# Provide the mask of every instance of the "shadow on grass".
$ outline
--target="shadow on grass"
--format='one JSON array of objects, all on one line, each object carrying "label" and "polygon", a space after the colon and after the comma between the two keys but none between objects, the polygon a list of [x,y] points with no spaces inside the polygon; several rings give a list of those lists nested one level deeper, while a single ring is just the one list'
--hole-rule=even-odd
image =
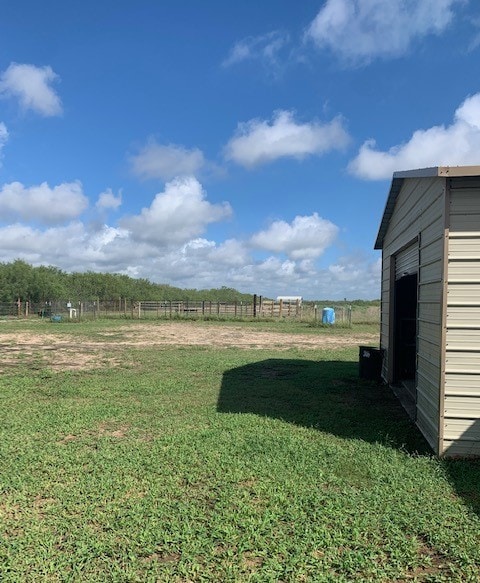
[{"label": "shadow on grass", "polygon": [[417,429],[405,413],[390,389],[358,378],[358,364],[344,361],[318,361],[283,359],[269,359],[232,369],[224,373],[217,408],[219,412],[242,413],[251,413],[279,419],[302,426],[310,427],[342,437],[382,443],[391,447],[402,448],[408,452],[428,453],[430,449]]},{"label": "shadow on grass", "polygon": [[[312,428],[344,438],[359,439],[372,443],[380,443],[412,454],[429,455],[432,451],[419,431],[407,415],[389,388],[375,383],[359,379],[357,363],[338,361],[318,361],[283,359],[269,359],[232,369],[224,373],[217,408],[219,412],[236,413],[252,413]],[[452,485],[468,506],[480,516],[480,460],[444,460],[443,463]]]},{"label": "shadow on grass", "polygon": [[[476,514],[480,517],[480,457],[474,458],[457,458],[445,459],[443,463],[451,482],[459,496],[473,509]],[[468,444],[475,446],[475,450],[478,451],[478,443],[480,436],[480,420],[473,422],[469,429],[461,435],[466,447],[468,453]]]}]

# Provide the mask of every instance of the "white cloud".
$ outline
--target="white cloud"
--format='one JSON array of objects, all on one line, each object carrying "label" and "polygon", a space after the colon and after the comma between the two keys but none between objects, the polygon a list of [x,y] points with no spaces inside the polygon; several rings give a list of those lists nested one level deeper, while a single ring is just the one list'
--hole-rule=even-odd
[{"label": "white cloud", "polygon": [[182,177],[174,180],[166,184],[164,192],[157,194],[150,207],[142,209],[139,215],[124,218],[121,222],[122,227],[130,230],[134,240],[145,241],[162,246],[183,243],[203,233],[209,223],[220,221],[230,216],[232,211],[229,203],[212,204],[206,200],[206,195],[200,183],[193,177]]},{"label": "white cloud", "polygon": [[131,244],[126,231],[105,225],[96,230],[87,229],[81,221],[75,221],[65,225],[52,227],[44,230],[17,223],[0,228],[0,253],[6,261],[20,258],[37,265],[42,264],[55,265],[62,269],[73,271],[99,270],[106,271],[119,271],[130,262],[134,264],[142,254],[147,258],[147,253],[144,248],[139,253]]},{"label": "white cloud", "polygon": [[[237,265],[216,264],[210,261],[211,254],[216,245],[206,241],[202,248],[185,245],[181,255],[175,252],[158,259],[158,272],[163,279],[167,276],[170,282],[181,287],[205,288],[226,286],[268,297],[276,297],[280,295],[301,295],[306,298],[313,299],[372,299],[380,297],[380,278],[381,258],[373,259],[367,254],[357,253],[349,257],[340,258],[334,265],[320,268],[311,260],[302,260],[282,259],[273,255],[262,261],[256,261],[246,254],[244,262]],[[156,272],[154,267],[150,273]]]},{"label": "white cloud", "polygon": [[228,57],[223,61],[222,66],[227,67],[234,65],[247,60],[260,60],[270,67],[274,67],[278,66],[278,60],[280,51],[289,43],[289,37],[287,33],[280,31],[272,31],[268,33],[254,37],[248,37],[236,43],[231,50]]},{"label": "white cloud", "polygon": [[[196,238],[183,244],[161,249],[155,254],[149,253],[154,259],[154,264],[149,267],[149,274],[142,275],[151,278],[154,273],[160,281],[167,282],[180,287],[189,288],[208,288],[226,286],[230,286],[234,275],[246,265],[253,263],[244,243],[236,240],[228,240],[223,243],[218,243],[202,238]],[[145,262],[141,260],[140,264],[145,270]]]},{"label": "white cloud", "polygon": [[228,281],[225,285],[269,297],[275,297],[280,294],[284,293],[303,295],[297,290],[306,289],[304,284],[308,284],[308,279],[302,271],[298,269],[299,264],[294,261],[281,259],[277,257],[272,256],[260,262],[250,262],[232,271],[229,275]]},{"label": "white cloud", "polygon": [[220,244],[203,238],[198,238],[188,241],[182,248],[182,255],[185,257],[194,258],[206,262],[210,270],[217,268],[233,267],[243,265],[251,260],[246,246],[244,242],[234,239],[229,239]]},{"label": "white cloud", "polygon": [[428,129],[415,131],[408,142],[394,146],[385,151],[378,150],[374,140],[368,140],[361,147],[357,156],[349,165],[349,170],[355,175],[365,179],[374,180],[391,178],[393,172],[398,171],[440,165],[461,165],[478,164],[480,159],[480,92],[467,98],[455,112],[453,124],[446,126],[434,126]]},{"label": "white cloud", "polygon": [[38,67],[28,64],[23,64],[11,63],[9,67],[4,71],[0,77],[0,95],[11,96],[19,99],[21,107],[25,110],[32,110],[46,117],[60,115],[62,112],[62,105],[59,97],[50,85],[58,78],[50,66]]},{"label": "white cloud", "polygon": [[96,203],[96,207],[99,209],[112,209],[116,210],[121,206],[122,202],[122,197],[120,192],[116,197],[111,189],[107,189],[106,191],[100,194]]},{"label": "white cloud", "polygon": [[142,148],[138,154],[131,156],[130,160],[133,173],[138,176],[145,179],[156,178],[164,180],[169,180],[177,176],[188,175],[196,175],[202,168],[205,164],[205,159],[202,151],[196,148],[192,149],[187,149],[182,146],[170,144],[166,145],[158,144],[155,140],[150,140],[148,144]]},{"label": "white cloud", "polygon": [[380,257],[374,260],[362,253],[358,252],[350,256],[342,257],[336,263],[329,266],[325,272],[325,289],[330,291],[324,297],[340,298],[345,297],[350,299],[365,298],[380,298],[380,281],[382,261]]},{"label": "white cloud", "polygon": [[88,207],[88,198],[83,194],[81,182],[63,183],[52,188],[45,182],[37,186],[25,187],[21,182],[13,182],[2,186],[0,190],[0,215],[3,219],[8,218],[37,221],[44,224],[57,224],[77,217]]},{"label": "white cloud", "polygon": [[307,274],[304,261],[297,262],[278,258],[279,257],[271,256],[260,262],[250,262],[232,272],[228,286],[260,295],[265,297],[274,298],[280,295],[298,295],[307,298],[314,298],[316,291],[311,286],[312,276],[318,273],[317,267]]},{"label": "white cloud", "polygon": [[431,34],[441,34],[452,20],[454,15],[453,9],[456,4],[460,4],[462,0],[328,0],[307,29],[306,38],[311,40],[321,49],[328,49],[345,62],[351,64],[365,64],[377,57],[392,58],[405,54],[415,40]]},{"label": "white cloud", "polygon": [[208,258],[209,261],[217,265],[236,267],[241,266],[251,260],[248,253],[246,246],[244,243],[235,239],[229,239],[223,243],[215,246],[210,251]]},{"label": "white cloud", "polygon": [[310,216],[297,216],[290,224],[281,220],[273,222],[268,229],[255,234],[251,239],[251,244],[256,247],[277,253],[283,253],[294,259],[309,259],[319,257],[327,247],[331,245],[337,236],[339,229],[336,225],[315,213]]},{"label": "white cloud", "polygon": [[202,289],[222,286],[233,287],[242,291],[272,297],[279,295],[301,295],[310,299],[377,298],[380,292],[380,258],[376,261],[361,254],[340,259],[329,267],[319,269],[311,259],[295,260],[281,258],[273,255],[262,261],[256,261],[247,251],[246,244],[241,241],[231,240],[220,243],[200,238],[193,239],[185,243],[159,248],[145,242],[133,241],[128,230],[103,224],[97,229],[86,227],[82,222],[77,221],[43,230],[20,224],[14,224],[0,228],[0,254],[5,262],[19,258],[35,265],[54,265],[67,271],[95,271],[120,273],[186,288]]},{"label": "white cloud", "polygon": [[74,265],[74,250],[78,253],[78,243],[81,239],[81,244],[82,253],[85,247],[86,234],[83,224],[76,221],[65,226],[48,228],[44,230],[17,223],[0,228],[0,251],[4,257],[12,259],[17,257],[34,262],[40,260],[47,261],[50,257],[50,262],[62,264],[61,258],[67,256],[70,263]]},{"label": "white cloud", "polygon": [[[124,218],[112,225],[70,219],[76,214],[62,211],[54,218],[65,223],[46,227],[33,226],[19,222],[0,227],[0,255],[5,263],[20,258],[34,265],[54,265],[66,271],[91,271],[120,273],[186,288],[233,287],[242,291],[272,297],[279,295],[302,295],[307,298],[379,297],[379,266],[373,266],[371,260],[360,256],[340,259],[329,267],[318,267],[316,260],[326,247],[332,244],[339,228],[316,214],[296,218],[290,223],[276,221],[266,230],[257,234],[250,240],[229,239],[217,242],[200,236],[210,223],[229,217],[231,210],[228,204],[213,204],[207,201],[205,193],[196,178],[183,178],[167,183],[164,192],[157,194],[151,205],[136,216]],[[29,189],[17,182],[0,190],[0,216],[5,216],[5,210],[25,221],[33,217],[39,222],[39,216],[53,218],[46,212],[62,206],[62,191],[82,195],[80,183],[65,184],[54,188],[43,185]],[[117,199],[109,189],[99,199],[113,204]],[[269,251],[269,257],[258,259],[265,254],[256,252],[255,247]],[[30,209],[29,213],[22,212],[22,202]]]},{"label": "white cloud", "polygon": [[343,126],[343,121],[341,117],[335,117],[332,121],[323,124],[316,121],[309,123],[297,123],[294,119],[293,112],[281,110],[275,113],[272,122],[255,119],[239,125],[235,135],[228,143],[225,149],[226,158],[248,168],[273,161],[283,157],[289,157],[301,159],[311,155],[320,155],[332,150],[340,150],[346,147],[349,141],[349,136]]}]

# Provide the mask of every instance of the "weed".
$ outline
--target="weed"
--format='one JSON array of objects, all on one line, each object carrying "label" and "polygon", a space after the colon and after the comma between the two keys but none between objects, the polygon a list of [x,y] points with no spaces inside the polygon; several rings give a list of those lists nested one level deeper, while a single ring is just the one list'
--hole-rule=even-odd
[{"label": "weed", "polygon": [[[1,581],[242,581],[479,581],[480,575],[478,462],[441,462],[430,455],[428,447],[387,388],[357,379],[357,347],[322,350],[233,350],[205,347],[134,348],[119,344],[124,365],[86,370],[48,372],[45,368],[10,367],[0,378],[0,492],[0,577]],[[54,327],[56,334],[69,334],[78,339],[112,333],[115,340],[122,336],[121,324],[96,322]]]}]

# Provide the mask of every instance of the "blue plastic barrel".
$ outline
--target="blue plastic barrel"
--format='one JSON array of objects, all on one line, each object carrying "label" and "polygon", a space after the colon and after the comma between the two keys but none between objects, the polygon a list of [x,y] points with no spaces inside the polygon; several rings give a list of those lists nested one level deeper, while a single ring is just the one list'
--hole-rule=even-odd
[{"label": "blue plastic barrel", "polygon": [[335,312],[333,308],[332,308],[327,307],[322,310],[322,323],[325,324],[334,324],[335,322]]}]

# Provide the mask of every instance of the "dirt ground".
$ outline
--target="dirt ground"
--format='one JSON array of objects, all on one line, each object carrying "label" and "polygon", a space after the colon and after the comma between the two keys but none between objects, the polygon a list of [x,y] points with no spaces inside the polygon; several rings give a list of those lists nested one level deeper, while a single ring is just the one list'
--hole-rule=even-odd
[{"label": "dirt ground", "polygon": [[31,368],[51,368],[58,369],[95,368],[105,366],[116,366],[120,361],[123,348],[166,346],[215,346],[221,348],[231,347],[242,349],[267,349],[286,350],[294,348],[310,349],[333,348],[374,344],[378,343],[378,335],[369,333],[355,333],[347,330],[344,334],[328,334],[323,330],[317,334],[289,334],[282,332],[274,332],[227,324],[207,326],[201,323],[161,322],[162,323],[128,324],[98,331],[89,338],[74,333],[66,335],[63,330],[56,333],[52,327],[46,331],[20,330],[5,332],[0,329],[0,347],[1,353],[0,372],[15,366],[23,366]]}]

